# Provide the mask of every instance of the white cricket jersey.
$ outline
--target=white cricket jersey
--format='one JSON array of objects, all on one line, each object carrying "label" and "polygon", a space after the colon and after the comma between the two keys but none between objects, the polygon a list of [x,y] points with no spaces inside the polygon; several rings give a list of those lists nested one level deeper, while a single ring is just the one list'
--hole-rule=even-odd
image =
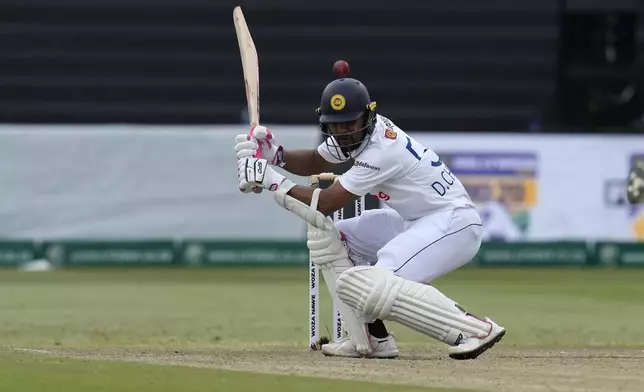
[{"label": "white cricket jersey", "polygon": [[[385,117],[378,115],[374,131],[366,147],[357,157],[352,168],[342,175],[339,181],[344,188],[355,195],[362,196],[369,193],[377,197],[388,206],[396,211],[406,220],[414,220],[433,213],[461,207],[475,207],[463,185],[433,151],[420,144]],[[325,142],[318,146],[318,151],[324,159],[332,163],[340,163],[330,152]]]}]

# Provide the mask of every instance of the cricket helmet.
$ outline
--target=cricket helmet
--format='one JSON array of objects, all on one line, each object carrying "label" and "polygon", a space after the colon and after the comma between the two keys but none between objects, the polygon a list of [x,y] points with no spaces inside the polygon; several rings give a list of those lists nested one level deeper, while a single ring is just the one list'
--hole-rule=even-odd
[{"label": "cricket helmet", "polygon": [[[338,159],[344,161],[355,157],[366,147],[369,137],[373,132],[376,122],[376,102],[372,101],[365,85],[358,80],[351,78],[340,78],[329,83],[322,92],[320,105],[316,110],[319,117],[319,125],[331,153]],[[358,121],[362,118],[363,122]],[[344,127],[343,131],[339,130]]]}]

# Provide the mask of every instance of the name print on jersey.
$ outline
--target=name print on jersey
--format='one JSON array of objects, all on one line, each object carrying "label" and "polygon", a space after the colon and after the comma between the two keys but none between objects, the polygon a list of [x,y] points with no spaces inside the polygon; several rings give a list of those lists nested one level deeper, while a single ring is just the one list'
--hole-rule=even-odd
[{"label": "name print on jersey", "polygon": [[440,196],[444,196],[446,192],[450,189],[450,186],[454,184],[455,178],[451,172],[447,167],[444,167],[440,174],[442,181],[436,181],[432,183],[432,187]]},{"label": "name print on jersey", "polygon": [[[446,193],[450,188],[455,183],[456,179],[448,168],[443,163],[438,156],[434,154],[436,159],[429,162],[432,168],[437,168],[442,167],[440,174],[441,180],[433,182],[431,186],[440,197],[445,196]],[[407,136],[407,143],[406,148],[414,157],[420,161],[422,157],[428,150],[427,148],[423,148],[422,153],[418,153],[422,147],[419,143]]]}]

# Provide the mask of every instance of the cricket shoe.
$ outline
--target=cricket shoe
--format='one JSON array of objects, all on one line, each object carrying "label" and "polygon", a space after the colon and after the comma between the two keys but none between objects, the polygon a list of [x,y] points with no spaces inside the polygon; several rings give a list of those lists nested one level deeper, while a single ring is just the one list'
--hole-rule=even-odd
[{"label": "cricket shoe", "polygon": [[483,338],[471,337],[459,344],[448,349],[449,355],[452,359],[461,360],[474,359],[492,347],[503,338],[506,332],[506,329],[500,326],[490,319],[486,317],[484,321],[489,323],[492,327],[489,334]]},{"label": "cricket shoe", "polygon": [[395,343],[394,337],[391,332],[386,338],[377,338],[373,336],[369,335],[370,344],[373,350],[371,354],[367,355],[362,355],[358,353],[355,346],[350,339],[346,338],[334,343],[330,343],[322,345],[321,350],[325,356],[348,357],[353,358],[359,358],[363,357],[368,358],[377,358],[386,359],[398,357],[399,352]]}]

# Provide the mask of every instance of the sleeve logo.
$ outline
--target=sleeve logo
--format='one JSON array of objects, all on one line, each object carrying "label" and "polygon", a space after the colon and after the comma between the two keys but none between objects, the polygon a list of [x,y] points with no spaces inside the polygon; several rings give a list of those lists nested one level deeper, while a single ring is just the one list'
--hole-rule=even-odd
[{"label": "sleeve logo", "polygon": [[353,166],[358,167],[360,167],[376,171],[380,171],[382,169],[379,167],[375,166],[368,163],[355,160]]}]

